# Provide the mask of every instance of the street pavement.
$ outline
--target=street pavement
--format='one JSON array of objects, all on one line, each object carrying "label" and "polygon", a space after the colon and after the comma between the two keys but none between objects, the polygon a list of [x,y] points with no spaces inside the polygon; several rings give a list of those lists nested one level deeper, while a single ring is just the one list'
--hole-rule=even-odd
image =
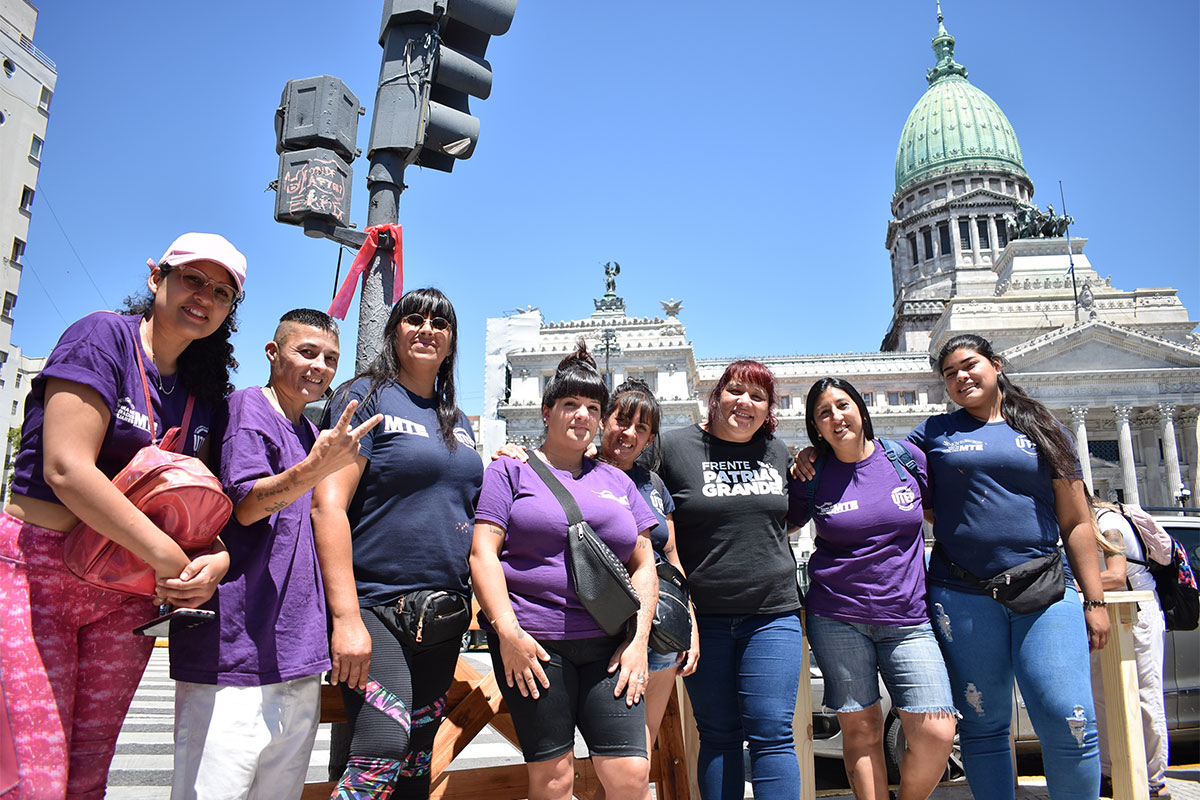
[{"label": "street pavement", "polygon": [[[109,778],[107,797],[111,800],[169,800],[173,747],[173,707],[174,685],[169,677],[167,648],[156,647],[123,726]],[[501,736],[486,728],[462,753],[451,768],[457,769],[522,763],[519,752]],[[1200,765],[1174,766],[1168,774],[1168,786],[1175,800],[1200,800]],[[320,725],[309,768],[308,781],[326,781],[330,734],[330,725]],[[1021,777],[1017,800],[1049,800],[1044,777]],[[931,796],[936,800],[969,800],[972,795],[965,781],[940,785]],[[845,788],[818,791],[818,798],[852,798]],[[487,653],[467,655],[481,671],[491,668]],[[581,742],[577,741],[577,754],[587,754]],[[747,783],[745,798],[754,797]]]}]

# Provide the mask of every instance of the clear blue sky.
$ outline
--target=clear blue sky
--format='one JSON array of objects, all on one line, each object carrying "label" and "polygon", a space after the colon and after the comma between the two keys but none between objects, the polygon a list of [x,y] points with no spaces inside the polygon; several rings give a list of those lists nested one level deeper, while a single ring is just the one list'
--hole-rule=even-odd
[{"label": "clear blue sky", "polygon": [[[410,168],[400,213],[405,235],[405,286],[437,285],[453,299],[460,319],[460,403],[471,415],[481,410],[485,319],[531,304],[552,320],[583,318],[603,291],[603,261],[622,263],[618,287],[632,316],[654,316],[667,297],[685,300],[681,317],[699,357],[876,351],[890,321],[892,292],[885,237],[900,127],[925,88],[936,24],[933,1],[870,0],[854,3],[521,0],[511,32],[490,42],[495,87],[489,101],[471,101],[483,128],[475,155],[450,174]],[[223,233],[249,257],[249,272],[238,337],[239,387],[265,381],[263,346],[281,313],[295,306],[328,307],[338,246],[272,220],[274,194],[262,191],[278,172],[272,118],[286,80],[325,73],[341,77],[367,106],[358,141],[365,148],[380,59],[378,0],[335,3],[307,0],[167,2],[41,0],[35,42],[59,67],[12,339],[30,355],[47,353],[66,324],[97,308],[111,308],[144,284],[145,262],[187,229]],[[942,6],[970,80],[997,101],[1016,130],[1039,205],[1060,208],[1058,180],[1094,267],[1118,287],[1175,286],[1195,319],[1200,312],[1200,58],[1198,4],[1184,0],[1147,5],[1112,0],[988,3],[947,0]],[[352,218],[366,224],[365,157],[357,160]],[[343,331],[343,352],[355,352],[356,302]]]}]

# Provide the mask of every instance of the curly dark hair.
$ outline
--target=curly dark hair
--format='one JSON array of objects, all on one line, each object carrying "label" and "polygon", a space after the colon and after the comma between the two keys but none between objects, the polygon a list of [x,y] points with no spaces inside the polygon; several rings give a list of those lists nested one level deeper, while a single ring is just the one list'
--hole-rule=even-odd
[{"label": "curly dark hair", "polygon": [[[237,330],[237,309],[241,299],[239,294],[222,324],[209,336],[195,340],[183,351],[178,360],[178,376],[184,387],[199,400],[218,404],[235,390],[230,380],[230,372],[238,367],[230,339]],[[116,313],[141,315],[145,319],[149,319],[153,308],[154,296],[148,290],[126,297]],[[158,268],[165,277],[173,267],[160,265]]]},{"label": "curly dark hair", "polygon": [[367,368],[339,387],[336,392],[348,388],[353,381],[365,377],[370,379],[367,399],[383,384],[398,379],[400,366],[395,350],[395,339],[401,320],[413,312],[428,317],[442,317],[450,323],[450,350],[439,367],[435,380],[435,400],[441,438],[451,451],[459,445],[454,433],[460,413],[456,403],[455,373],[458,342],[457,318],[451,301],[438,289],[429,287],[409,291],[403,295],[393,308],[385,325],[383,343],[380,352]]}]

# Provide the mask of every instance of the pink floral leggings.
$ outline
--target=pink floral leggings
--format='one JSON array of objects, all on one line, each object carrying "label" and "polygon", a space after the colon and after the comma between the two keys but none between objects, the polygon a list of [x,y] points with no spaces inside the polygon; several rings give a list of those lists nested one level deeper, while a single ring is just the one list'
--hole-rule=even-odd
[{"label": "pink floral leggings", "polygon": [[0,667],[4,704],[11,723],[19,768],[19,784],[2,800],[102,799],[119,730],[152,650],[153,638],[133,635],[132,629],[156,613],[151,601],[93,587],[67,572],[62,561],[64,533],[33,526],[0,512]]}]

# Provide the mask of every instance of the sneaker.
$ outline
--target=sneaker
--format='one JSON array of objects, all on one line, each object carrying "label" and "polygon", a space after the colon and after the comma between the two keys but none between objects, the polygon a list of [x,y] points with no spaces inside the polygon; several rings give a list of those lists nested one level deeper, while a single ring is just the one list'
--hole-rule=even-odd
[{"label": "sneaker", "polygon": [[1151,786],[1149,790],[1149,797],[1158,800],[1171,800],[1172,796],[1167,786],[1164,785],[1156,789],[1155,787]]},{"label": "sneaker", "polygon": [[1102,773],[1100,787],[1100,797],[1110,798],[1114,797],[1111,777]]}]

